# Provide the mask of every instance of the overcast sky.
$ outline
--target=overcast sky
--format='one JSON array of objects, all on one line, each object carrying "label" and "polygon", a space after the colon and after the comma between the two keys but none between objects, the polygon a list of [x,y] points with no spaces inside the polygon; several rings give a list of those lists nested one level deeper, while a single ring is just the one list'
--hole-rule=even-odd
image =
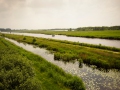
[{"label": "overcast sky", "polygon": [[21,29],[37,29],[56,28],[74,28],[88,26],[109,26],[120,25],[120,0],[0,0],[0,28],[4,28]]}]

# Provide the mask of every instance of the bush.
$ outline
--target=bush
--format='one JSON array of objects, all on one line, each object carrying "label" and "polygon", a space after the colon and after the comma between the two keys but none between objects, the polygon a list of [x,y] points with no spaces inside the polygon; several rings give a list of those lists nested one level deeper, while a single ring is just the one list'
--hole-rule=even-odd
[{"label": "bush", "polygon": [[8,50],[10,51],[3,51],[5,52],[1,55],[0,64],[0,90],[14,90],[12,89],[19,90],[40,90],[40,86],[38,81],[37,80],[36,81],[34,77],[35,75],[33,71],[33,67],[32,69],[31,65],[30,61],[29,63],[27,59],[22,57],[18,54],[11,54],[13,53],[12,50]]},{"label": "bush", "polygon": [[69,87],[73,90],[84,90],[86,89],[82,86],[83,84],[80,79],[78,81],[78,79],[75,75],[73,79],[70,79],[65,82],[65,85]]},{"label": "bush", "polygon": [[24,37],[23,40],[26,40],[26,37]]},{"label": "bush", "polygon": [[54,59],[57,60],[69,61],[73,60],[78,59],[78,56],[76,54],[70,53],[62,53],[56,52],[58,53],[54,53]]},{"label": "bush", "polygon": [[34,39],[33,37],[32,43],[35,43],[36,41],[35,37]]}]

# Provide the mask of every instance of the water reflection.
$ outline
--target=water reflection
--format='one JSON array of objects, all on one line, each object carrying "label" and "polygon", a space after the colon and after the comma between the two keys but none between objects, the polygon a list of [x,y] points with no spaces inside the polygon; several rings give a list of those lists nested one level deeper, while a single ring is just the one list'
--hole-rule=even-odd
[{"label": "water reflection", "polygon": [[87,90],[120,90],[120,72],[114,69],[108,71],[110,72],[104,72],[101,68],[101,70],[96,69],[96,67],[94,66],[90,66],[80,63],[78,62],[80,61],[66,62],[54,60],[54,54],[42,48],[43,49],[34,46],[23,43],[19,43],[16,41],[10,39],[6,39],[25,49],[31,52],[33,52],[33,53],[41,56],[50,62],[53,63],[58,66],[65,70],[65,71],[74,75],[76,75],[80,77],[81,77],[84,82],[86,86]]},{"label": "water reflection", "polygon": [[120,40],[113,40],[103,39],[91,38],[77,37],[70,37],[63,35],[54,35],[56,36],[52,35],[39,34],[27,33],[18,33],[12,32],[12,34],[24,35],[28,36],[39,37],[48,38],[60,40],[66,40],[76,42],[85,43],[92,44],[101,45],[113,47],[120,48]]}]

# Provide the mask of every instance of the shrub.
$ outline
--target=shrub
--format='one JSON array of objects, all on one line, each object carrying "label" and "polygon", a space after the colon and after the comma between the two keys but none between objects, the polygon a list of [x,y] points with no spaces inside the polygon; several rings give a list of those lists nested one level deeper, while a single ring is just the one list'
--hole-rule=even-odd
[{"label": "shrub", "polygon": [[23,40],[26,40],[26,37],[24,37]]},{"label": "shrub", "polygon": [[73,60],[78,59],[78,56],[76,54],[70,53],[62,53],[56,52],[58,53],[54,53],[54,59],[57,60],[69,61]]},{"label": "shrub", "polygon": [[78,59],[79,63],[79,67],[82,68],[83,64],[83,60],[80,58]]},{"label": "shrub", "polygon": [[35,43],[36,41],[35,37],[34,39],[33,37],[32,43]]},{"label": "shrub", "polygon": [[[31,63],[29,62],[28,61],[26,58],[22,58],[19,54],[12,54],[12,50],[10,50],[8,51],[7,49],[6,53],[5,52],[1,55],[0,66],[0,90],[14,90],[12,89],[19,90],[40,90],[40,86],[38,81],[37,80],[36,81],[34,77],[35,75],[33,71],[33,68],[31,67]],[[7,55],[3,55],[5,54],[6,54]]]},{"label": "shrub", "polygon": [[78,79],[75,75],[73,79],[70,79],[65,82],[65,85],[69,87],[73,90],[84,90],[86,89],[82,86],[83,84],[80,79],[78,81]]}]

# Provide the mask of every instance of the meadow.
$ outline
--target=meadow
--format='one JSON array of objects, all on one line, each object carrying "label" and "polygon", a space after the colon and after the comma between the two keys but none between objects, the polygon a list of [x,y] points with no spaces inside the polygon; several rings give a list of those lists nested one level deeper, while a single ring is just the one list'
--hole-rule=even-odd
[{"label": "meadow", "polygon": [[120,51],[116,52],[109,50],[99,49],[91,47],[81,46],[83,45],[74,42],[64,41],[49,39],[42,38],[38,38],[27,36],[20,35],[6,34],[1,34],[2,36],[10,38],[15,40],[19,42],[24,42],[26,43],[35,45],[42,48],[45,48],[53,53],[54,53],[54,59],[57,60],[70,61],[77,60],[81,63],[84,63],[88,65],[93,65],[97,66],[97,68],[101,69],[101,68],[106,70],[109,69],[116,69],[120,70]]},{"label": "meadow", "polygon": [[[39,56],[25,50],[6,40],[2,37],[0,37],[0,90],[85,90],[85,88],[83,83],[81,79],[76,76],[73,76],[69,74],[64,72],[62,69],[55,65],[47,61]],[[21,36],[16,37],[18,36],[10,35],[14,38],[19,39],[20,42]],[[32,38],[32,42],[34,42],[37,40],[33,39]],[[21,38],[24,39],[25,42],[25,38]],[[28,39],[27,37],[26,39]]]},{"label": "meadow", "polygon": [[81,37],[92,38],[96,38],[107,39],[120,40],[120,30],[104,30],[94,31],[90,30],[84,31],[59,31],[55,30],[57,31],[47,30],[15,30],[15,32],[20,32],[25,33],[23,32],[28,33],[39,33],[43,34],[56,35],[63,35],[77,37]]}]

